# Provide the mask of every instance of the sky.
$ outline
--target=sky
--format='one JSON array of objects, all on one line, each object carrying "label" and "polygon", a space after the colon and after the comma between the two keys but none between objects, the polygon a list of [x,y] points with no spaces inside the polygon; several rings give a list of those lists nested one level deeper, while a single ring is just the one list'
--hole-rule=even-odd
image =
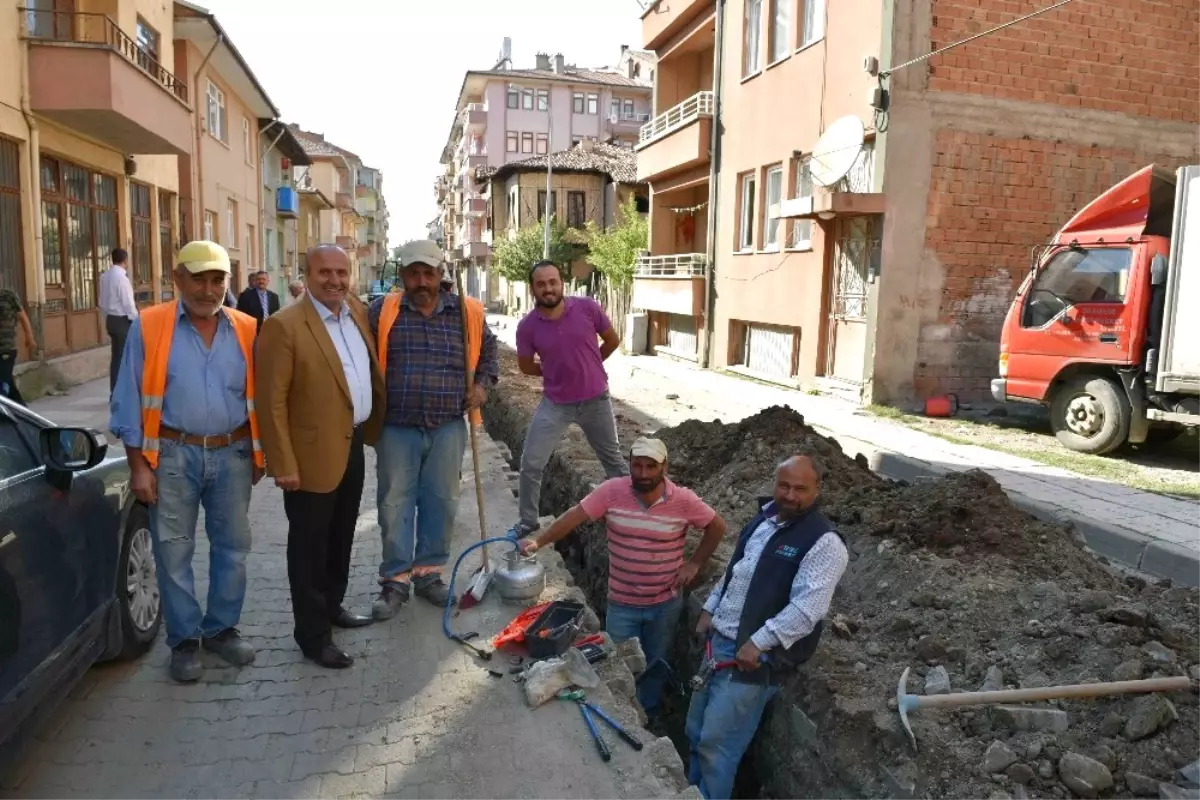
[{"label": "sky", "polygon": [[287,122],[295,123],[360,156],[366,165],[383,170],[392,246],[427,235],[425,225],[438,213],[432,184],[442,169],[438,162],[449,131],[465,71],[492,68],[506,36],[511,37],[514,67],[533,67],[536,52],[563,53],[567,62],[592,67],[616,64],[622,44],[640,47],[640,3],[634,0],[338,0],[197,0],[215,14]]}]

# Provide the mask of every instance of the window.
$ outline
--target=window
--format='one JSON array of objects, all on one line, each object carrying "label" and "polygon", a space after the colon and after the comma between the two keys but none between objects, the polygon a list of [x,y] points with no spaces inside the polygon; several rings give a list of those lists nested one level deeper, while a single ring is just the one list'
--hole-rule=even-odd
[{"label": "window", "polygon": [[246,262],[252,269],[259,266],[254,257],[255,229],[253,225],[247,224],[246,227],[243,250]]},{"label": "window", "polygon": [[599,99],[597,94],[587,94],[587,113],[590,115],[598,115],[598,109]]},{"label": "window", "polygon": [[207,85],[207,129],[210,134],[222,142],[228,143],[227,119],[224,93],[210,80]]},{"label": "window", "polygon": [[586,194],[582,191],[568,191],[567,223],[570,227],[579,228],[585,227],[587,219],[586,210]]},{"label": "window", "polygon": [[[809,157],[802,157],[796,161],[795,197],[799,199],[807,199],[811,202],[813,191],[813,184],[811,172],[811,162]],[[790,246],[794,249],[811,249],[811,242],[813,221],[809,219],[796,219],[793,224],[792,240]]]},{"label": "window", "polygon": [[584,93],[573,93],[572,99],[573,101],[573,113],[577,114],[581,114],[585,113],[585,107],[586,99]]},{"label": "window", "polygon": [[506,103],[508,109],[518,109],[520,105],[520,91],[514,88],[508,88]]},{"label": "window", "polygon": [[766,177],[766,194],[764,208],[765,215],[764,228],[764,250],[780,250],[779,233],[780,220],[779,215],[782,198],[783,166],[776,166],[768,169]]},{"label": "window", "polygon": [[633,99],[624,99],[622,102],[622,110],[623,114],[626,119],[633,119],[635,112],[635,105]]},{"label": "window", "polygon": [[206,210],[204,213],[204,239],[208,241],[215,241],[215,232],[217,225],[216,212]]},{"label": "window", "polygon": [[152,275],[152,219],[151,190],[149,186],[137,183],[130,183],[131,202],[132,246],[130,255],[132,260],[131,281],[136,287],[150,282]]},{"label": "window", "polygon": [[1132,252],[1125,248],[1070,248],[1058,251],[1036,274],[1025,305],[1022,323],[1024,327],[1041,327],[1069,308],[1081,304],[1123,304],[1127,292]]},{"label": "window", "polygon": [[619,119],[621,112],[621,101],[615,98],[611,100],[610,115],[612,119]]},{"label": "window", "polygon": [[[537,197],[537,206],[538,222],[544,221],[546,212],[546,194],[545,190],[539,190]],[[550,192],[550,207],[549,212],[551,216],[555,216],[557,212],[556,191]]]},{"label": "window", "polygon": [[173,264],[175,253],[174,218],[173,219],[174,198],[172,194],[161,190],[158,194],[159,228],[159,244],[161,273],[160,277],[162,297],[168,299],[173,296],[172,282]]},{"label": "window", "polygon": [[0,480],[6,480],[36,469],[41,466],[26,438],[18,428],[18,423],[7,417],[0,417]]},{"label": "window", "polygon": [[244,157],[246,164],[251,165],[255,163],[253,150],[251,130],[251,122],[247,119],[243,117],[242,135],[243,143]]},{"label": "window", "polygon": [[770,35],[770,48],[769,61],[773,63],[779,61],[788,56],[791,50],[790,42],[791,38],[791,9],[793,5],[793,0],[770,0],[771,4]]},{"label": "window", "polygon": [[537,110],[544,112],[549,110],[549,91],[545,89],[539,89],[537,92]]},{"label": "window", "polygon": [[226,214],[225,243],[226,247],[235,249],[238,247],[237,232],[237,205],[235,201],[231,199],[227,199],[226,204]]},{"label": "window", "polygon": [[16,142],[0,137],[0,231],[13,232],[6,235],[0,235],[0,288],[14,289],[20,297],[24,297],[23,284],[23,253],[22,236],[15,233],[22,230],[22,201],[20,175],[21,156],[19,146]]},{"label": "window", "polygon": [[533,154],[533,134],[529,132],[521,133],[521,152],[524,154]]},{"label": "window", "polygon": [[50,312],[88,310],[96,307],[96,283],[99,265],[108,263],[110,251],[118,246],[117,201],[117,179],[67,162],[43,156],[41,160],[41,176],[43,227],[43,267],[46,284],[62,288],[65,298],[56,309],[52,300],[48,304]]},{"label": "window", "polygon": [[757,182],[753,173],[747,173],[741,177],[741,203],[739,237],[738,246],[741,251],[753,251],[754,243],[755,204],[757,195]]},{"label": "window", "polygon": [[522,91],[522,110],[533,110],[534,106],[534,91],[531,89],[526,89]]},{"label": "window", "polygon": [[746,0],[745,8],[743,45],[743,76],[748,76],[758,72],[761,68],[762,0]]},{"label": "window", "polygon": [[548,134],[537,134],[536,141],[536,150],[537,154],[543,155],[548,153]]},{"label": "window", "polygon": [[137,45],[136,62],[141,68],[157,75],[158,62],[160,49],[159,43],[160,39],[158,32],[139,16],[136,25],[136,41]]},{"label": "window", "polygon": [[801,0],[802,7],[801,12],[800,47],[805,47],[823,38],[824,32],[825,0]]},{"label": "window", "polygon": [[506,152],[511,153],[515,153],[519,151],[519,137],[517,132],[506,132]]}]

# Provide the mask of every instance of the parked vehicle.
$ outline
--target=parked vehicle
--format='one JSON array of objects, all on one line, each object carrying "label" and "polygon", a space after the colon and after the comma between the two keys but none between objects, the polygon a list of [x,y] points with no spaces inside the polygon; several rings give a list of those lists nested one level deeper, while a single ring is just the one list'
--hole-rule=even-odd
[{"label": "parked vehicle", "polygon": [[1165,441],[1200,423],[1200,166],[1187,166],[1173,173],[1151,165],[1118,183],[1076,213],[1041,253],[1010,307],[1001,336],[998,378],[992,381],[992,395],[1000,402],[1032,402],[1049,406],[1052,427],[1063,446],[1080,452],[1103,454],[1127,442]]},{"label": "parked vehicle", "polygon": [[135,501],[129,489],[129,473],[124,458],[108,458],[104,434],[90,429],[61,427],[0,397],[0,766],[9,761],[91,665],[100,660],[137,657],[151,646],[161,625],[161,608],[146,508]]}]

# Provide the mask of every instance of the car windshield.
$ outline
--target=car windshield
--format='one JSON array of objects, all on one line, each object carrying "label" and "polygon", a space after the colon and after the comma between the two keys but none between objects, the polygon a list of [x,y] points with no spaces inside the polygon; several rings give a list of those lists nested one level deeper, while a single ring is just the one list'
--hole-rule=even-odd
[{"label": "car windshield", "polygon": [[1064,310],[1075,305],[1091,303],[1122,303],[1125,298],[1132,255],[1128,248],[1103,248],[1087,249],[1075,247],[1058,251],[1038,271],[1028,296],[1023,323],[1025,327],[1039,327],[1049,322]]}]

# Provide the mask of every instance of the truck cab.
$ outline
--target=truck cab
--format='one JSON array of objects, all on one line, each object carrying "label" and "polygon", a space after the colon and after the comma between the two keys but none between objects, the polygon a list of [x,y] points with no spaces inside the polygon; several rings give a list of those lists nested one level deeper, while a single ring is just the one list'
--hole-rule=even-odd
[{"label": "truck cab", "polygon": [[[992,394],[998,401],[1039,403],[1049,406],[1052,426],[1063,445],[1080,452],[1107,453],[1127,441],[1135,443],[1176,434],[1186,422],[1195,395],[1159,392],[1157,376],[1164,336],[1169,337],[1179,318],[1171,313],[1182,299],[1169,303],[1172,277],[1177,297],[1185,260],[1182,254],[1184,199],[1175,174],[1152,165],[1144,168],[1105,192],[1080,210],[1036,257],[1033,270],[1022,284],[1008,312],[1000,338],[999,377],[992,382]],[[1188,258],[1188,272],[1196,273],[1195,258]]]}]

